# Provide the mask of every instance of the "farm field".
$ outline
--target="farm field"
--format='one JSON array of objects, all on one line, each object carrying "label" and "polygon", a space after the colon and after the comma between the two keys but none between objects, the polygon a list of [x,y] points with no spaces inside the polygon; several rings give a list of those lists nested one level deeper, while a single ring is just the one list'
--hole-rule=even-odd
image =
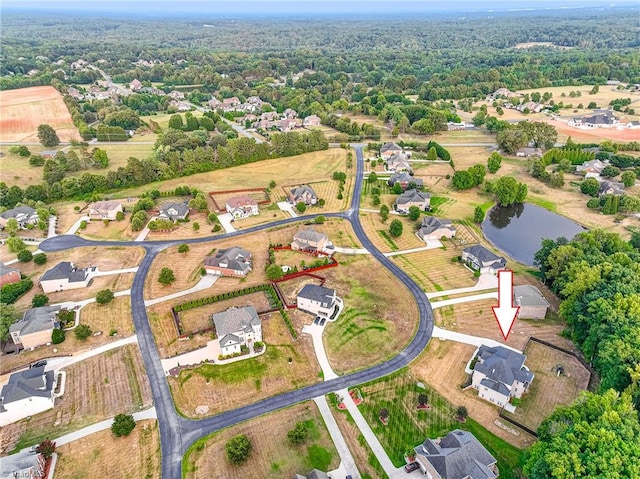
[{"label": "farm field", "polygon": [[52,86],[39,86],[12,90],[0,91],[0,141],[7,142],[38,142],[37,133],[37,127],[41,124],[46,123],[53,127],[61,141],[67,141],[80,138],[78,131],[73,124],[70,113],[63,101],[62,95]]},{"label": "farm field", "polygon": [[151,393],[139,350],[137,345],[128,345],[72,365],[66,368],[66,383],[64,395],[56,400],[55,408],[4,427],[0,439],[0,450],[6,453],[14,449],[18,450],[37,443],[43,439],[57,437],[113,416],[114,412],[121,413],[131,413],[151,406]]},{"label": "farm field", "polygon": [[[550,415],[557,406],[565,406],[570,404],[576,399],[580,392],[587,389],[590,375],[588,370],[576,359],[572,356],[531,340],[523,352],[527,356],[526,365],[535,375],[528,392],[523,396],[522,401],[514,413],[505,412],[505,414],[521,424],[535,431],[546,417]],[[562,366],[564,373],[558,376],[557,372],[557,366]]]},{"label": "farm field", "polygon": [[[117,438],[113,436],[110,430],[101,431],[56,448],[58,456],[55,472],[56,479],[77,479],[85,477],[101,477],[107,470],[112,477],[133,478],[159,479],[161,471],[160,456],[160,438],[156,420],[145,420],[136,422],[136,427],[129,436]],[[121,453],[126,450],[126,454]]]},{"label": "farm field", "polygon": [[[322,276],[326,277],[325,286],[336,290],[338,296],[344,300],[345,310],[338,316],[337,321],[328,323],[324,333],[324,343],[331,366],[338,375],[363,368],[381,362],[394,355],[408,344],[415,331],[417,323],[417,309],[408,290],[387,269],[382,267],[371,256],[360,255],[341,257],[339,267],[322,270]],[[376,275],[370,274],[375,269]]]},{"label": "farm field", "polygon": [[[225,458],[224,445],[230,438],[246,433],[252,444],[252,451],[246,463],[242,465],[242,477],[246,479],[261,479],[265,477],[292,477],[296,474],[307,474],[314,468],[326,471],[334,469],[338,466],[340,460],[319,412],[314,402],[308,401],[234,426],[206,437],[196,443],[187,453],[184,458],[184,479],[225,479],[238,476],[239,467],[230,465]],[[305,444],[296,447],[289,444],[286,435],[299,422],[305,422],[309,431],[309,437]]]},{"label": "farm field", "polygon": [[262,321],[263,337],[267,350],[260,356],[223,365],[203,365],[193,369],[182,370],[177,378],[171,377],[167,378],[178,410],[187,417],[197,417],[196,408],[200,406],[207,406],[209,415],[233,409],[249,401],[253,402],[314,383],[320,380],[318,373],[319,369],[310,339],[293,341],[280,315],[276,313],[269,318]]}]

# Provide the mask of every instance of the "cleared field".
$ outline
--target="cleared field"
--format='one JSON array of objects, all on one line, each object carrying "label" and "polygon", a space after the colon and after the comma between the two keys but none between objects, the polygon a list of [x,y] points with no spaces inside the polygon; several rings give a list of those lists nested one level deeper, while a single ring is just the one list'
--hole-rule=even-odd
[{"label": "cleared field", "polygon": [[337,295],[344,300],[345,309],[334,323],[329,323],[326,327],[324,335],[324,343],[332,368],[339,374],[359,369],[381,362],[400,351],[410,340],[414,333],[417,323],[417,309],[408,290],[385,268],[381,267],[376,260],[368,255],[341,257],[339,267],[324,270],[322,275],[327,277],[325,286],[336,289]]},{"label": "cleared field", "polygon": [[[89,325],[94,332],[98,331],[102,331],[103,335],[110,335],[114,330],[119,338],[123,338],[134,334],[134,330],[131,309],[131,301],[129,296],[121,296],[104,305],[100,305],[96,303],[91,303],[82,308],[80,314],[80,323]],[[69,335],[73,334],[70,331]]]},{"label": "cleared field", "polygon": [[64,396],[56,400],[55,408],[4,427],[0,439],[0,450],[6,452],[35,444],[43,439],[57,437],[111,417],[116,413],[130,413],[151,406],[151,393],[141,356],[137,345],[128,345],[66,367],[66,383]]},{"label": "cleared field", "polygon": [[[546,417],[550,415],[557,406],[569,405],[576,399],[580,392],[587,389],[589,381],[589,372],[572,356],[536,342],[530,341],[524,352],[527,357],[526,364],[535,375],[534,379],[527,394],[523,396],[522,401],[514,413],[504,412],[519,423],[535,431]],[[561,375],[557,374],[557,366],[562,366],[565,372]]]},{"label": "cleared field", "polygon": [[[161,471],[160,456],[160,438],[156,420],[144,420],[136,423],[136,427],[129,436],[117,438],[113,436],[110,430],[101,431],[56,448],[58,456],[55,472],[56,479],[77,479],[103,476],[106,470],[110,476],[121,478],[132,478],[159,479]],[[121,453],[126,450],[126,454]]]},{"label": "cleared field", "polygon": [[[394,215],[390,215],[385,223],[382,222],[379,214],[371,212],[360,212],[360,220],[367,235],[378,249],[383,252],[389,252],[424,247],[426,244],[415,235],[417,222],[410,220],[408,216]],[[392,237],[389,232],[389,226],[392,221],[397,219],[401,221],[403,225],[403,231],[400,237]]]},{"label": "cleared field", "polygon": [[68,141],[72,139],[80,139],[78,132],[73,124],[70,113],[63,101],[62,95],[54,88],[50,86],[39,86],[12,90],[0,91],[0,141],[9,142],[38,142],[37,133],[37,127],[41,124],[48,124],[54,128],[61,141]]},{"label": "cleared field", "polygon": [[[131,227],[130,215],[126,215],[125,219],[121,221],[109,221],[108,223],[98,220],[94,220],[87,223],[87,228],[79,230],[80,236],[90,239],[107,240],[114,240],[131,241],[138,237],[140,232],[133,231]],[[132,207],[134,203],[128,203]]]},{"label": "cleared field", "polygon": [[[153,150],[153,144],[146,143],[154,140],[148,137],[143,137],[145,143],[143,144],[131,140],[124,144],[111,144],[108,142],[101,142],[96,144],[96,147],[106,151],[109,159],[109,166],[105,169],[95,170],[95,173],[100,174],[106,171],[114,171],[121,167],[125,167],[129,158],[132,157],[142,160],[151,157]],[[73,176],[81,176],[87,170],[82,170],[73,174]]]},{"label": "cleared field", "polygon": [[[173,240],[211,236],[213,225],[208,222],[207,214],[203,212],[191,211],[186,222],[178,222],[174,224],[174,228],[169,231],[150,231],[146,238],[148,240]],[[193,228],[196,222],[198,225],[197,230]],[[163,203],[161,202],[159,206]]]},{"label": "cleared field", "polygon": [[[147,123],[151,120],[158,124],[163,132],[166,132],[168,129],[168,124],[170,119],[173,114],[159,114],[155,115],[141,116],[141,120]],[[199,118],[203,116],[202,112],[196,110],[191,112],[194,117]],[[180,112],[184,122],[184,112]]]},{"label": "cleared field", "polygon": [[[326,471],[334,469],[339,465],[339,457],[324,424],[323,420],[314,403],[309,401],[273,413],[259,417],[213,434],[197,442],[186,454],[184,460],[186,473],[183,477],[190,479],[204,478],[209,479],[224,479],[241,476],[246,479],[261,479],[267,477],[292,477],[296,474],[306,474],[314,468]],[[231,437],[246,433],[252,444],[252,451],[246,463],[239,467],[230,465],[225,458],[224,445]],[[297,422],[305,422],[309,431],[309,439],[301,446],[290,446],[286,436],[288,431],[292,429]]]},{"label": "cleared field", "polygon": [[263,336],[266,347],[265,353],[257,357],[223,365],[204,365],[194,369],[183,370],[177,378],[169,377],[168,381],[178,410],[187,417],[198,417],[195,411],[198,406],[209,406],[208,414],[213,414],[229,410],[287,391],[293,390],[319,381],[319,369],[310,341],[293,341],[282,319],[279,314],[273,314],[271,318],[262,321]]},{"label": "cleared field", "polygon": [[437,392],[453,405],[467,407],[470,417],[491,433],[512,445],[521,448],[529,447],[536,439],[521,430],[518,436],[511,433],[498,426],[495,422],[498,417],[498,407],[478,397],[477,392],[471,390],[463,391],[459,386],[465,382],[466,376],[464,369],[476,348],[473,346],[455,342],[433,339],[422,354],[410,365],[409,370],[415,376],[424,380]]}]

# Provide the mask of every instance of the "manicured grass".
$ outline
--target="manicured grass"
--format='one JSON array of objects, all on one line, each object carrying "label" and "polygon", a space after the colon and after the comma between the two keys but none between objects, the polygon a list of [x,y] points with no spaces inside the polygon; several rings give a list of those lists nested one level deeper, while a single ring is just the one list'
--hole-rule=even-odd
[{"label": "manicured grass", "polygon": [[533,196],[529,196],[526,198],[526,202],[539,206],[553,212],[557,212],[557,208],[556,204],[552,201],[539,197]]}]

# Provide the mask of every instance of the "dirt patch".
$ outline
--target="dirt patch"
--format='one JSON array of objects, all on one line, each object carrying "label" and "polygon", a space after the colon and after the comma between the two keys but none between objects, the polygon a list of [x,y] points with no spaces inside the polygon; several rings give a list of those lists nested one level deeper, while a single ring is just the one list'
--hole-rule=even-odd
[{"label": "dirt patch", "polygon": [[213,414],[237,408],[238,406],[308,385],[319,381],[319,367],[316,361],[310,338],[302,338],[294,342],[280,315],[276,313],[269,318],[262,321],[263,335],[267,348],[263,355],[225,365],[206,365],[193,369],[182,371],[178,378],[168,378],[176,406],[187,417],[196,417],[195,411],[197,407],[204,405],[209,407],[209,413]]},{"label": "dirt patch", "polygon": [[[161,469],[160,450],[160,438],[156,420],[144,420],[136,423],[136,427],[128,437],[115,438],[110,430],[101,431],[63,446],[57,448],[58,459],[55,472],[56,478],[69,479],[84,477],[102,477],[107,470],[112,477],[134,477],[151,479],[160,478]],[[126,450],[126,454],[121,453]]]},{"label": "dirt patch", "polygon": [[[212,435],[192,449],[185,458],[187,473],[185,477],[190,479],[203,478],[212,479],[217,478],[224,479],[241,476],[247,479],[261,479],[265,477],[292,477],[296,474],[306,474],[315,467],[326,471],[334,469],[339,465],[340,460],[319,412],[313,402],[309,401],[282,410],[241,423]],[[240,468],[229,464],[225,457],[224,446],[229,439],[240,434],[247,434],[252,444],[252,451],[246,463]],[[309,438],[305,444],[296,447],[289,444],[286,437],[288,431],[292,429],[297,422],[304,422],[309,428]]]},{"label": "dirt patch", "polygon": [[4,427],[0,439],[0,450],[6,452],[16,448],[20,449],[36,443],[45,438],[54,438],[106,419],[117,413],[135,412],[151,405],[151,393],[141,356],[137,345],[127,345],[65,368],[66,378],[65,395],[56,400],[54,409],[39,414]]},{"label": "dirt patch", "polygon": [[72,139],[79,139],[78,131],[74,126],[69,112],[60,93],[51,86],[41,86],[4,91],[0,91],[0,140],[8,142],[37,142],[37,127],[42,123],[48,124],[54,128],[61,141],[68,141]]}]

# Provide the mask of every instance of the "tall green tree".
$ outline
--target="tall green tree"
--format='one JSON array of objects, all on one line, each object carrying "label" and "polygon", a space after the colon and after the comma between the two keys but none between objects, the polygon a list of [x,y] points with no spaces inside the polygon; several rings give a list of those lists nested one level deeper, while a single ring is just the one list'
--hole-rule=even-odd
[{"label": "tall green tree", "polygon": [[225,445],[225,454],[228,461],[232,464],[237,466],[243,464],[248,459],[252,449],[252,444],[248,437],[244,434],[231,438]]},{"label": "tall green tree", "polygon": [[59,138],[56,132],[50,125],[46,124],[42,124],[38,126],[37,135],[39,140],[43,146],[48,148],[57,146],[60,142]]},{"label": "tall green tree", "polygon": [[503,158],[498,152],[493,152],[490,156],[487,161],[487,168],[489,172],[493,174],[495,173],[500,169]]},{"label": "tall green tree", "polygon": [[9,329],[11,325],[15,323],[18,318],[18,313],[14,306],[4,303],[0,303],[0,339],[5,340],[9,337]]}]

